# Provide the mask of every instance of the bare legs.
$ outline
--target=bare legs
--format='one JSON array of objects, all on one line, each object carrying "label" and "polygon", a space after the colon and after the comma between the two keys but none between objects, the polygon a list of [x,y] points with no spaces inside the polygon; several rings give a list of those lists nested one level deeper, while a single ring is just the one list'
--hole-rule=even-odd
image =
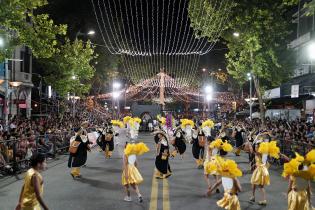
[{"label": "bare legs", "polygon": [[[265,189],[263,185],[260,185],[259,187],[262,193],[263,199],[263,200],[258,203],[261,205],[266,205],[266,193]],[[255,202],[255,197],[256,185],[252,185],[252,197],[250,199],[251,202]]]},{"label": "bare legs", "polygon": [[[135,191],[138,197],[139,202],[143,202],[143,201],[138,185],[134,184],[130,184],[131,188]],[[126,192],[126,196],[124,200],[127,201],[131,201],[131,197],[130,196],[131,194],[129,189],[129,185],[125,185],[124,187]]]}]

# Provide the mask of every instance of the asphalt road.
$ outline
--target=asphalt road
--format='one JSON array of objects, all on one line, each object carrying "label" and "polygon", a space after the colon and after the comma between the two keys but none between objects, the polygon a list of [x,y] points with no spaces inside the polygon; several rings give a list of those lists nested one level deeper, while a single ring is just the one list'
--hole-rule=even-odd
[{"label": "asphalt road", "polygon": [[[143,134],[139,137],[151,148],[150,152],[138,158],[140,171],[145,181],[139,186],[145,202],[140,204],[137,200],[135,193],[132,194],[133,202],[127,202],[123,201],[124,191],[121,184],[122,160],[116,151],[112,159],[107,160],[97,149],[88,154],[88,159],[87,166],[81,170],[83,178],[80,180],[73,180],[69,173],[66,161],[68,157],[62,157],[58,160],[50,163],[48,169],[43,173],[44,181],[44,199],[51,210],[123,210],[125,209],[134,210],[214,210],[219,209],[215,202],[222,197],[222,193],[213,195],[212,197],[205,197],[206,186],[203,176],[203,170],[198,170],[192,157],[191,150],[191,146],[188,146],[183,161],[178,157],[170,161],[171,166],[174,174],[168,180],[159,180],[153,179],[154,165],[154,150],[153,137],[148,134]],[[266,188],[268,193],[267,197],[268,203],[267,207],[262,207],[257,204],[252,204],[248,202],[251,190],[249,168],[245,153],[240,157],[235,157],[232,153],[229,157],[236,160],[243,171],[244,175],[240,180],[244,191],[239,194],[242,209],[249,209],[283,210],[287,209],[287,201],[286,196],[287,182],[280,176],[281,172],[280,168],[273,167],[270,169],[271,177],[271,185]],[[23,182],[22,177],[14,177],[0,181],[0,210],[12,210],[15,208]],[[313,195],[311,203],[315,203],[315,198]],[[260,200],[259,193],[255,200]]]}]

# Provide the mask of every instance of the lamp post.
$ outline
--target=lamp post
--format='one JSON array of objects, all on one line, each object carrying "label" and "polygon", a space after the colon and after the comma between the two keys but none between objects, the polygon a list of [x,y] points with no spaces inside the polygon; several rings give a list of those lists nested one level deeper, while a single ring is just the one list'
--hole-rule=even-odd
[{"label": "lamp post", "polygon": [[119,82],[115,81],[113,83],[113,95],[112,93],[113,99],[113,116],[114,118],[115,104],[116,99],[117,101],[117,115],[118,115],[117,117],[119,118],[120,107],[119,106],[119,98],[120,94],[119,90],[121,86],[121,84]]},{"label": "lamp post", "polygon": [[213,87],[211,85],[207,85],[205,88],[205,98],[207,102],[209,115],[210,115],[210,101],[212,100],[213,96]]},{"label": "lamp post", "polygon": [[252,121],[252,107],[253,103],[252,98],[252,75],[251,73],[247,73],[247,75],[250,85],[250,97],[249,101],[250,113],[250,121]]},{"label": "lamp post", "polygon": [[312,74],[313,72],[312,73],[313,60],[315,60],[315,42],[314,42],[310,44],[308,48],[308,52],[311,63],[310,68],[311,68],[310,70]]},{"label": "lamp post", "polygon": [[32,73],[33,75],[37,75],[40,79],[40,83],[38,89],[39,90],[40,104],[39,102],[40,115],[41,117],[42,111],[42,104],[41,106],[42,102],[42,86],[43,78],[40,74],[36,73]]},{"label": "lamp post", "polygon": [[90,30],[86,33],[83,33],[80,31],[77,32],[75,38],[76,39],[80,36],[91,36],[95,35],[95,31],[94,30]]}]

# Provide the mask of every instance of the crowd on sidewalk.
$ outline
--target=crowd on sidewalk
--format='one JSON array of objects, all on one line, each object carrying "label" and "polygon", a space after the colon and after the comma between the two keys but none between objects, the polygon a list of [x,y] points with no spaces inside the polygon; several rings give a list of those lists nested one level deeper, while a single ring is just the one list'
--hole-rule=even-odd
[{"label": "crowd on sidewalk", "polygon": [[88,111],[85,102],[77,101],[75,109],[75,116],[71,110],[71,104],[66,108],[64,113],[60,114],[50,115],[46,117],[31,119],[12,117],[9,122],[8,129],[5,129],[4,121],[0,121],[0,175],[10,173],[12,170],[12,162],[17,162],[22,161],[18,165],[19,168],[27,168],[28,166],[27,162],[21,160],[29,160],[34,152],[43,154],[47,157],[52,158],[58,153],[66,151],[69,145],[69,140],[74,133],[73,128],[79,127],[81,122],[87,120],[91,122],[90,127],[94,127],[96,125],[101,124],[107,116],[106,112],[98,107],[98,108]]}]

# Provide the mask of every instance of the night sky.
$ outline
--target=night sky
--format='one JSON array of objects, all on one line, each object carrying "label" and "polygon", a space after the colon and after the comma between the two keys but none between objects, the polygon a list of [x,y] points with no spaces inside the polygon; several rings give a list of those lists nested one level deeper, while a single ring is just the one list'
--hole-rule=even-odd
[{"label": "night sky", "polygon": [[[92,5],[91,0],[49,0],[49,5],[39,10],[41,12],[49,13],[56,23],[64,23],[68,25],[68,34],[72,40],[78,31],[83,33],[89,31],[87,30],[93,29],[96,31],[96,35],[91,38],[92,42],[99,44],[104,45],[101,35],[100,31],[97,24]],[[199,65],[199,69],[206,68],[210,70],[225,69],[225,62],[224,55],[226,46],[222,42],[218,42],[213,49],[220,49],[218,50],[214,50],[205,55],[201,57]],[[146,36],[144,37],[141,36],[142,33],[139,33],[141,40],[146,39],[147,45],[150,43],[152,48],[152,38]],[[159,21],[165,25],[168,18],[166,12],[163,17],[164,21],[163,23],[160,16]],[[139,0],[137,5],[132,5],[136,8],[140,9]],[[169,43],[175,41],[169,38],[171,37],[167,37]],[[178,0],[175,0],[175,5],[179,4]],[[129,23],[125,21],[125,25],[131,24]],[[120,0],[122,4],[125,0]],[[94,3],[97,3],[97,0],[94,0]],[[131,19],[130,14],[128,19]],[[118,6],[117,1],[116,2],[116,6]],[[183,14],[187,16],[186,12]],[[112,11],[115,10],[111,7]],[[151,22],[152,18],[148,21]],[[149,5],[150,8],[153,5]],[[173,31],[174,33],[175,29],[174,27]],[[173,13],[176,15],[178,13]]]}]

